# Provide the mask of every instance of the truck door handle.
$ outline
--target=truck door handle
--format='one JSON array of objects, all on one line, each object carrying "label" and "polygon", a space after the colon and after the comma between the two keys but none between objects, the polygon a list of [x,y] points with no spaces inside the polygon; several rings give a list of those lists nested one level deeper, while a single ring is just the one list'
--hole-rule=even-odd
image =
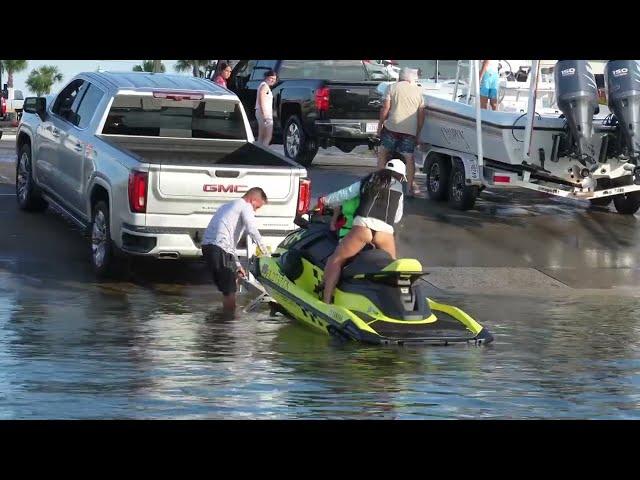
[{"label": "truck door handle", "polygon": [[80,152],[83,150],[83,145],[81,143],[77,143],[76,145],[75,143],[74,149],[75,151]]},{"label": "truck door handle", "polygon": [[217,176],[215,177],[230,178],[235,178],[239,177],[240,173],[239,171],[231,170],[216,170],[215,175]]},{"label": "truck door handle", "polygon": [[60,131],[54,128],[50,131],[52,132],[52,136],[57,138],[60,137]]}]

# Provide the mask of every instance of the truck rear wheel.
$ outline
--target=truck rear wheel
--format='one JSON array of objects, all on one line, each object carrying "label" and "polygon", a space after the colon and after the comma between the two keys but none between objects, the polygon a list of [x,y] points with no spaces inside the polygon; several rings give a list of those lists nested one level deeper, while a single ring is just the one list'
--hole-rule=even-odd
[{"label": "truck rear wheel", "polygon": [[619,213],[632,215],[636,213],[640,207],[640,192],[630,192],[630,193],[619,195],[613,196],[613,201],[616,209]]},{"label": "truck rear wheel", "polygon": [[90,227],[91,251],[91,259],[96,275],[100,278],[106,278],[114,274],[115,260],[113,244],[111,237],[110,226],[110,213],[108,203],[100,199],[93,207],[92,221]]},{"label": "truck rear wheel", "polygon": [[449,204],[454,208],[458,210],[469,210],[474,206],[478,193],[478,187],[476,186],[466,185],[464,168],[460,161],[456,161],[453,165],[449,182]]},{"label": "truck rear wheel", "polygon": [[432,156],[426,163],[425,169],[427,190],[430,200],[441,201],[446,200],[449,183],[450,172],[451,168],[450,164],[450,160],[439,155],[435,156]]},{"label": "truck rear wheel", "polygon": [[306,135],[302,127],[302,123],[297,115],[292,115],[287,120],[284,129],[283,140],[285,156],[306,167],[311,165],[319,149],[317,142],[313,139]]},{"label": "truck rear wheel", "polygon": [[32,173],[32,161],[31,148],[29,144],[24,144],[20,150],[20,156],[17,163],[16,170],[16,196],[19,208],[26,211],[41,212],[47,208],[48,204],[41,196],[38,188],[34,181]]}]

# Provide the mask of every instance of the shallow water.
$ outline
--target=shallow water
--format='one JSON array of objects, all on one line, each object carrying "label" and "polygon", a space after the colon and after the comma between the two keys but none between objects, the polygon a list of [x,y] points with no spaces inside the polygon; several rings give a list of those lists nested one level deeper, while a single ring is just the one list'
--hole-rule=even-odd
[{"label": "shallow water", "polygon": [[234,318],[224,317],[218,308],[219,299],[210,285],[165,285],[143,286],[126,283],[103,284],[35,278],[0,269],[0,418],[209,418],[213,419],[278,418],[410,419],[447,418],[640,418],[640,316],[635,298],[604,296],[597,298],[556,298],[545,302],[529,297],[448,294],[437,298],[462,307],[492,331],[496,339],[490,346],[408,347],[377,347],[338,342],[280,316],[271,318],[267,309]]}]

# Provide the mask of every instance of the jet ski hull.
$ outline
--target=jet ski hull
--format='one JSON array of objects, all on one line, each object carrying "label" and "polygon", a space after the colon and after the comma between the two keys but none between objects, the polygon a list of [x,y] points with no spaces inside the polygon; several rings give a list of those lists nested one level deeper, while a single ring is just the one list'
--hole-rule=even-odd
[{"label": "jet ski hull", "polygon": [[[489,332],[462,310],[427,298],[422,292],[422,287],[413,282],[423,274],[418,261],[408,259],[394,262],[399,271],[355,274],[352,278],[343,278],[336,289],[333,304],[326,304],[320,299],[324,265],[315,265],[311,255],[305,255],[304,249],[286,248],[281,246],[272,257],[259,257],[254,262],[252,272],[285,314],[322,333],[371,344],[427,344],[446,345],[452,343],[489,343],[494,339]],[[412,307],[408,308],[388,303],[386,297],[393,297],[398,287],[387,285],[401,278],[407,279],[412,276],[411,286],[401,287],[405,292],[403,299],[409,303],[413,301]],[[292,236],[305,236],[304,230],[292,233],[282,244],[290,246]]]}]

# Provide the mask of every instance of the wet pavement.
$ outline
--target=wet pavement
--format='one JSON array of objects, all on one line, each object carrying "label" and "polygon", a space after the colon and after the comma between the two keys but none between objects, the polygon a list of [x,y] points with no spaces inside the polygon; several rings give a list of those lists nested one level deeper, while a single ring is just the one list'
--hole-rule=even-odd
[{"label": "wet pavement", "polygon": [[[522,191],[484,192],[474,211],[459,212],[421,198],[406,202],[404,219],[398,230],[398,251],[404,256],[418,258],[431,273],[427,278],[429,296],[463,308],[494,333],[496,341],[487,347],[455,346],[440,348],[380,348],[340,342],[310,331],[281,316],[270,317],[267,309],[230,319],[219,311],[219,298],[199,262],[136,262],[130,275],[121,281],[96,282],[88,261],[89,245],[80,228],[50,209],[43,214],[27,214],[16,209],[13,185],[0,180],[0,418],[640,418],[640,315],[638,308],[640,216],[623,216],[607,210],[591,210],[584,204]],[[371,170],[374,162],[368,151],[347,155],[331,152],[310,169],[314,196],[345,186]],[[0,141],[0,174],[12,181],[11,141]],[[239,299],[243,305],[251,299],[246,294]]]}]

